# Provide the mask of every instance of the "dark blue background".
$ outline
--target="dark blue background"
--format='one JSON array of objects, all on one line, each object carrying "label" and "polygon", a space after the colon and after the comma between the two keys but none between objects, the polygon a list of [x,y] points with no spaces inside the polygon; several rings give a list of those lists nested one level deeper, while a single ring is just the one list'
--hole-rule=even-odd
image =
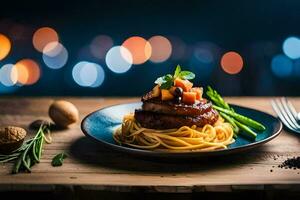
[{"label": "dark blue background", "polygon": [[[271,61],[274,56],[282,53],[282,43],[287,37],[300,35],[300,1],[267,0],[237,1],[216,1],[212,0],[194,1],[175,0],[171,1],[145,0],[133,1],[125,0],[121,1],[113,0],[108,1],[87,0],[83,1],[41,1],[7,2],[1,6],[0,32],[9,34],[6,28],[15,23],[27,27],[28,31],[23,39],[15,42],[11,53],[5,60],[0,61],[0,65],[10,62],[15,62],[24,57],[28,57],[38,60],[42,69],[42,78],[34,85],[21,87],[9,95],[72,95],[79,96],[83,95],[96,96],[135,96],[140,95],[151,88],[156,77],[172,71],[178,63],[195,72],[197,77],[194,83],[204,86],[209,84],[225,95],[299,95],[298,81],[300,80],[300,75],[295,73],[290,76],[283,78],[276,77],[271,70]],[[149,61],[141,65],[135,65],[127,72],[123,74],[115,74],[108,69],[103,61],[95,61],[103,67],[106,75],[104,83],[99,88],[88,88],[77,85],[72,78],[71,69],[78,61],[92,59],[77,55],[80,50],[99,34],[104,34],[112,37],[115,45],[119,45],[130,36],[138,35],[147,39],[154,35],[162,35],[168,38],[174,36],[181,38],[189,46],[185,58],[178,60],[171,59],[159,64],[155,64]],[[58,70],[51,70],[43,64],[40,53],[33,48],[31,40],[33,32],[38,28],[44,26],[53,27],[59,34],[61,41],[69,51],[69,58],[66,66]],[[241,54],[244,60],[244,68],[238,75],[227,75],[220,67],[220,58],[226,51],[235,51]],[[209,41],[219,46],[219,51],[214,62],[208,66],[195,59],[192,53],[198,42]]]}]

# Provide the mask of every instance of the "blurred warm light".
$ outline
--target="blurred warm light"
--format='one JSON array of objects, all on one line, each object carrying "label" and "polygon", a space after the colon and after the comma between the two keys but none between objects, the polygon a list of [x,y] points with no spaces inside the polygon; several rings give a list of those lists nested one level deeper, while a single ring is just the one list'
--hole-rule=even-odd
[{"label": "blurred warm light", "polygon": [[243,60],[241,56],[241,55],[236,52],[231,51],[224,54],[221,59],[221,66],[224,71],[229,74],[236,74],[240,72],[242,70],[243,66]]},{"label": "blurred warm light", "polygon": [[273,73],[278,77],[279,77],[283,78],[291,75],[293,71],[293,63],[291,59],[286,56],[282,54],[274,56],[271,62],[271,68]]},{"label": "blurred warm light", "polygon": [[27,83],[27,82],[29,78],[29,72],[26,66],[21,63],[14,65],[14,67],[17,71],[18,75],[18,79],[17,82],[22,85],[28,84]]},{"label": "blurred warm light", "polygon": [[152,36],[148,41],[150,44],[152,49],[152,53],[150,59],[153,62],[158,63],[163,62],[169,58],[172,52],[172,46],[169,40],[166,38],[162,36]]},{"label": "blurred warm light", "polygon": [[124,73],[128,71],[131,67],[133,63],[133,58],[129,50],[122,46],[115,46],[108,51],[105,58],[106,64],[110,70],[116,73]]},{"label": "blurred warm light", "polygon": [[51,42],[47,44],[43,50],[43,60],[44,62],[49,68],[56,69],[62,68],[66,63],[68,59],[68,52],[64,46],[61,43],[57,42]]},{"label": "blurred warm light", "polygon": [[42,53],[46,55],[51,57],[55,57],[57,55],[62,51],[63,45],[60,43],[56,41],[52,42],[51,42],[47,44],[46,45],[43,49]]},{"label": "blurred warm light", "polygon": [[0,69],[0,82],[4,85],[9,87],[15,85],[17,82],[18,77],[18,73],[16,69],[13,64],[4,64]]},{"label": "blurred warm light", "polygon": [[285,55],[292,59],[296,59],[300,58],[300,39],[296,37],[290,37],[286,39],[283,44],[283,51]]},{"label": "blurred warm light", "polygon": [[18,83],[20,83],[22,85],[31,85],[35,83],[39,80],[40,76],[40,68],[37,62],[31,59],[23,59],[19,61],[13,66],[16,68],[18,76]]},{"label": "blurred warm light", "polygon": [[[122,46],[129,50],[130,54],[131,53],[133,60],[133,64],[141,64],[145,62],[150,58],[152,51],[152,49],[150,43],[143,38],[138,36],[134,36],[129,38],[123,42]],[[126,56],[125,59],[127,59]]]},{"label": "blurred warm light", "polygon": [[9,38],[2,34],[0,34],[0,60],[3,60],[9,53],[11,49],[11,43],[9,39]]},{"label": "blurred warm light", "polygon": [[99,59],[104,59],[106,54],[111,47],[113,46],[113,42],[112,38],[106,35],[98,35],[100,36],[96,36],[92,41],[89,47],[90,47],[90,51],[93,56]]},{"label": "blurred warm light", "polygon": [[33,38],[33,44],[36,50],[40,52],[43,52],[43,50],[48,43],[53,42],[58,42],[59,38],[57,32],[53,29],[49,27],[44,27],[40,28],[34,33]]},{"label": "blurred warm light", "polygon": [[105,77],[105,74],[103,68],[99,65],[95,63],[84,61],[80,61],[82,62],[79,62],[73,67],[72,74],[74,81],[79,85],[85,87],[96,87],[100,86],[103,82]]}]

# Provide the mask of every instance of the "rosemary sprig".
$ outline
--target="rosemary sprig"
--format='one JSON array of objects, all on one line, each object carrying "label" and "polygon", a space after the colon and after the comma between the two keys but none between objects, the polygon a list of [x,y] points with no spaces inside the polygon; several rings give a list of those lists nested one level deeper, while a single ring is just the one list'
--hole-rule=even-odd
[{"label": "rosemary sprig", "polygon": [[[51,143],[52,140],[50,135],[50,131],[47,125],[42,124],[34,137],[25,141],[21,147],[7,155],[1,155],[0,153],[0,163],[4,163],[10,161],[15,160],[15,163],[11,173],[15,174],[18,173],[23,170],[30,172],[31,172],[31,168],[34,164],[39,163],[41,158],[44,141],[47,143]],[[46,133],[48,134],[46,137]]]}]

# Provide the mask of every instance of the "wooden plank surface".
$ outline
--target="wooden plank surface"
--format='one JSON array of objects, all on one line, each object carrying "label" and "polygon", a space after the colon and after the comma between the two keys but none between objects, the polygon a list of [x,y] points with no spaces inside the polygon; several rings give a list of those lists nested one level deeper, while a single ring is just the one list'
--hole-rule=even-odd
[{"label": "wooden plank surface", "polygon": [[[275,139],[261,147],[247,153],[221,158],[180,163],[157,161],[135,158],[127,155],[114,152],[101,148],[93,141],[85,137],[81,131],[80,122],[69,129],[52,132],[53,143],[45,146],[41,163],[34,166],[31,174],[25,173],[14,175],[10,174],[12,163],[0,164],[0,190],[51,188],[60,185],[119,191],[131,191],[138,190],[175,192],[210,191],[227,191],[245,189],[254,189],[258,190],[272,188],[298,190],[300,186],[300,170],[278,168],[277,166],[287,158],[300,155],[300,136],[284,131]],[[0,98],[0,126],[14,125],[26,128],[31,136],[33,132],[27,127],[33,120],[42,118],[47,120],[47,110],[54,98]],[[139,98],[65,98],[65,99],[70,101],[78,107],[81,119],[89,113],[106,106],[115,104],[139,101]],[[257,109],[274,114],[270,104],[270,98],[236,97],[226,98],[228,102]],[[51,157],[60,152],[67,152],[69,156],[62,167],[51,167]],[[300,98],[291,98],[296,108],[300,111]]]}]

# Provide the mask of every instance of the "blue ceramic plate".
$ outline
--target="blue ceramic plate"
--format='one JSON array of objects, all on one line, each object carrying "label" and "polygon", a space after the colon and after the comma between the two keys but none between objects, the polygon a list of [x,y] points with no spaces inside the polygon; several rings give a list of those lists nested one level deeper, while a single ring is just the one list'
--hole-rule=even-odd
[{"label": "blue ceramic plate", "polygon": [[232,105],[233,108],[239,113],[254,119],[260,122],[266,126],[266,131],[259,133],[255,141],[239,136],[234,143],[229,146],[228,149],[205,152],[190,151],[180,152],[163,152],[146,150],[142,150],[124,146],[118,146],[113,139],[112,135],[115,129],[120,126],[124,115],[132,112],[136,109],[141,107],[141,103],[132,103],[130,104],[123,104],[107,107],[94,112],[88,115],[82,122],[81,126],[82,130],[85,135],[98,141],[99,145],[118,151],[124,152],[135,155],[152,157],[185,158],[202,157],[228,154],[240,152],[257,147],[273,139],[279,134],[282,128],[282,123],[276,118],[266,113],[256,110],[240,106]]}]

